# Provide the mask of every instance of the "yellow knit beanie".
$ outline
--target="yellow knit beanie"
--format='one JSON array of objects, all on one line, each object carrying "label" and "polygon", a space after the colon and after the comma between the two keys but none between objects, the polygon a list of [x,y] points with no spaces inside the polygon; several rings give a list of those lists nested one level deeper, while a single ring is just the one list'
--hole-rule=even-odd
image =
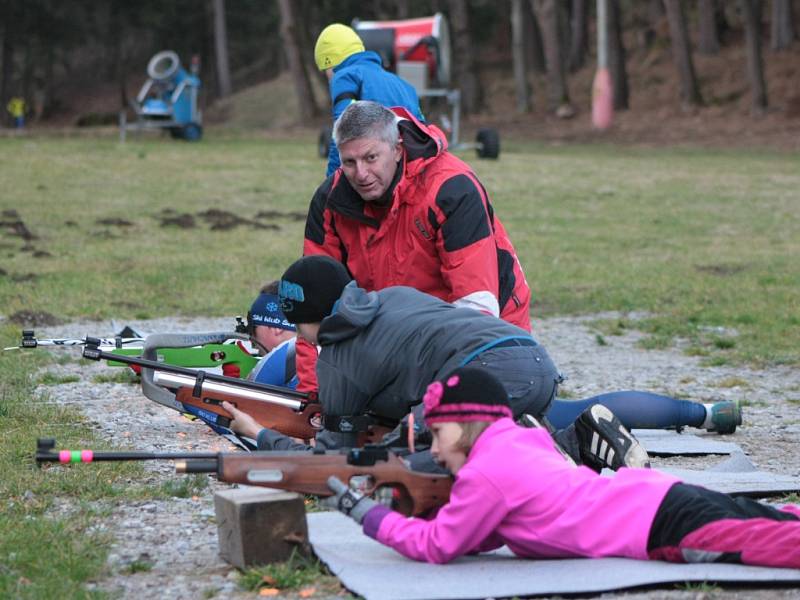
[{"label": "yellow knit beanie", "polygon": [[351,55],[365,50],[363,43],[354,30],[346,25],[336,23],[328,26],[320,33],[315,46],[315,61],[320,71],[335,67]]}]

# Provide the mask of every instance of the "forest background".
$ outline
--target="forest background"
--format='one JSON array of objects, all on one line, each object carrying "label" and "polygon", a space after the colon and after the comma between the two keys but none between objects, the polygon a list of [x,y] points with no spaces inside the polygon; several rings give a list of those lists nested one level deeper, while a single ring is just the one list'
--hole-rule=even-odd
[{"label": "forest background", "polygon": [[[590,124],[591,82],[596,66],[596,3],[590,0],[381,0],[372,2],[292,0],[143,0],[138,2],[73,0],[0,0],[1,61],[0,66],[0,106],[16,95],[27,100],[29,125],[46,128],[116,124],[120,107],[126,107],[144,81],[148,58],[161,49],[174,49],[186,64],[197,54],[204,88],[201,100],[208,124],[219,123],[242,129],[284,132],[297,126],[325,124],[330,110],[324,78],[313,63],[313,43],[321,29],[329,23],[419,17],[442,11],[449,19],[453,51],[452,86],[460,89],[468,127],[489,123],[506,135],[549,140],[581,141],[597,137]],[[800,143],[800,44],[796,42],[800,4],[797,0],[609,0],[609,65],[613,80],[617,125],[605,136],[609,141],[655,144],[690,142],[723,146],[744,144],[796,149]]]}]

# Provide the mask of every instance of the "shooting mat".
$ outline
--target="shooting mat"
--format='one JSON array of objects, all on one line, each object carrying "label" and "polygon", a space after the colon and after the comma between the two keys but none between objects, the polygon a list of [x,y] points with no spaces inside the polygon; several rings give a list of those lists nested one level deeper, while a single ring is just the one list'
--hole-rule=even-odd
[{"label": "shooting mat", "polygon": [[736,444],[725,440],[731,436],[699,436],[685,432],[679,433],[675,431],[648,429],[635,429],[631,431],[651,456],[696,455],[742,453],[741,448]]},{"label": "shooting mat", "polygon": [[478,556],[464,557],[446,565],[436,565],[411,561],[362,534],[360,526],[336,511],[307,514],[310,541],[316,554],[350,591],[369,600],[422,600],[492,598],[553,594],[583,594],[679,582],[743,582],[767,585],[800,583],[800,569],[773,569],[726,564],[703,564],[687,565],[625,559],[587,559],[533,560],[514,558],[506,548]]}]

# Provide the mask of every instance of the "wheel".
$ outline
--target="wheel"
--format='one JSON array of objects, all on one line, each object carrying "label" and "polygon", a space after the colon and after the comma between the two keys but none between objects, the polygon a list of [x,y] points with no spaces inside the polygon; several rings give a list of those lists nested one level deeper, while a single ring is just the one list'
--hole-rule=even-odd
[{"label": "wheel", "polygon": [[189,123],[182,128],[182,136],[184,140],[189,141],[199,141],[202,137],[202,126],[197,123]]},{"label": "wheel", "polygon": [[477,142],[477,155],[480,158],[495,159],[499,158],[500,146],[499,133],[495,129],[485,128],[478,131],[476,140]]},{"label": "wheel", "polygon": [[332,139],[332,128],[328,126],[321,128],[318,140],[318,153],[319,157],[324,159],[328,157],[329,153],[330,144]]}]

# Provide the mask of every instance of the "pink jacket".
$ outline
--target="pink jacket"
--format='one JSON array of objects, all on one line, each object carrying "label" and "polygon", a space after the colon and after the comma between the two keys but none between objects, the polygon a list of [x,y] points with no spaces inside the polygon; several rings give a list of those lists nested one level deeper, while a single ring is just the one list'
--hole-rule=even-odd
[{"label": "pink jacket", "polygon": [[537,558],[614,556],[646,559],[648,535],[657,509],[670,487],[679,479],[650,469],[621,469],[612,477],[601,477],[588,468],[571,466],[558,451],[546,430],[521,428],[508,418],[497,421],[481,434],[455,479],[449,502],[430,520],[407,518],[384,507],[377,507],[368,513],[364,522],[364,532],[412,559],[442,564],[465,554],[490,550],[506,544],[518,556]]}]

